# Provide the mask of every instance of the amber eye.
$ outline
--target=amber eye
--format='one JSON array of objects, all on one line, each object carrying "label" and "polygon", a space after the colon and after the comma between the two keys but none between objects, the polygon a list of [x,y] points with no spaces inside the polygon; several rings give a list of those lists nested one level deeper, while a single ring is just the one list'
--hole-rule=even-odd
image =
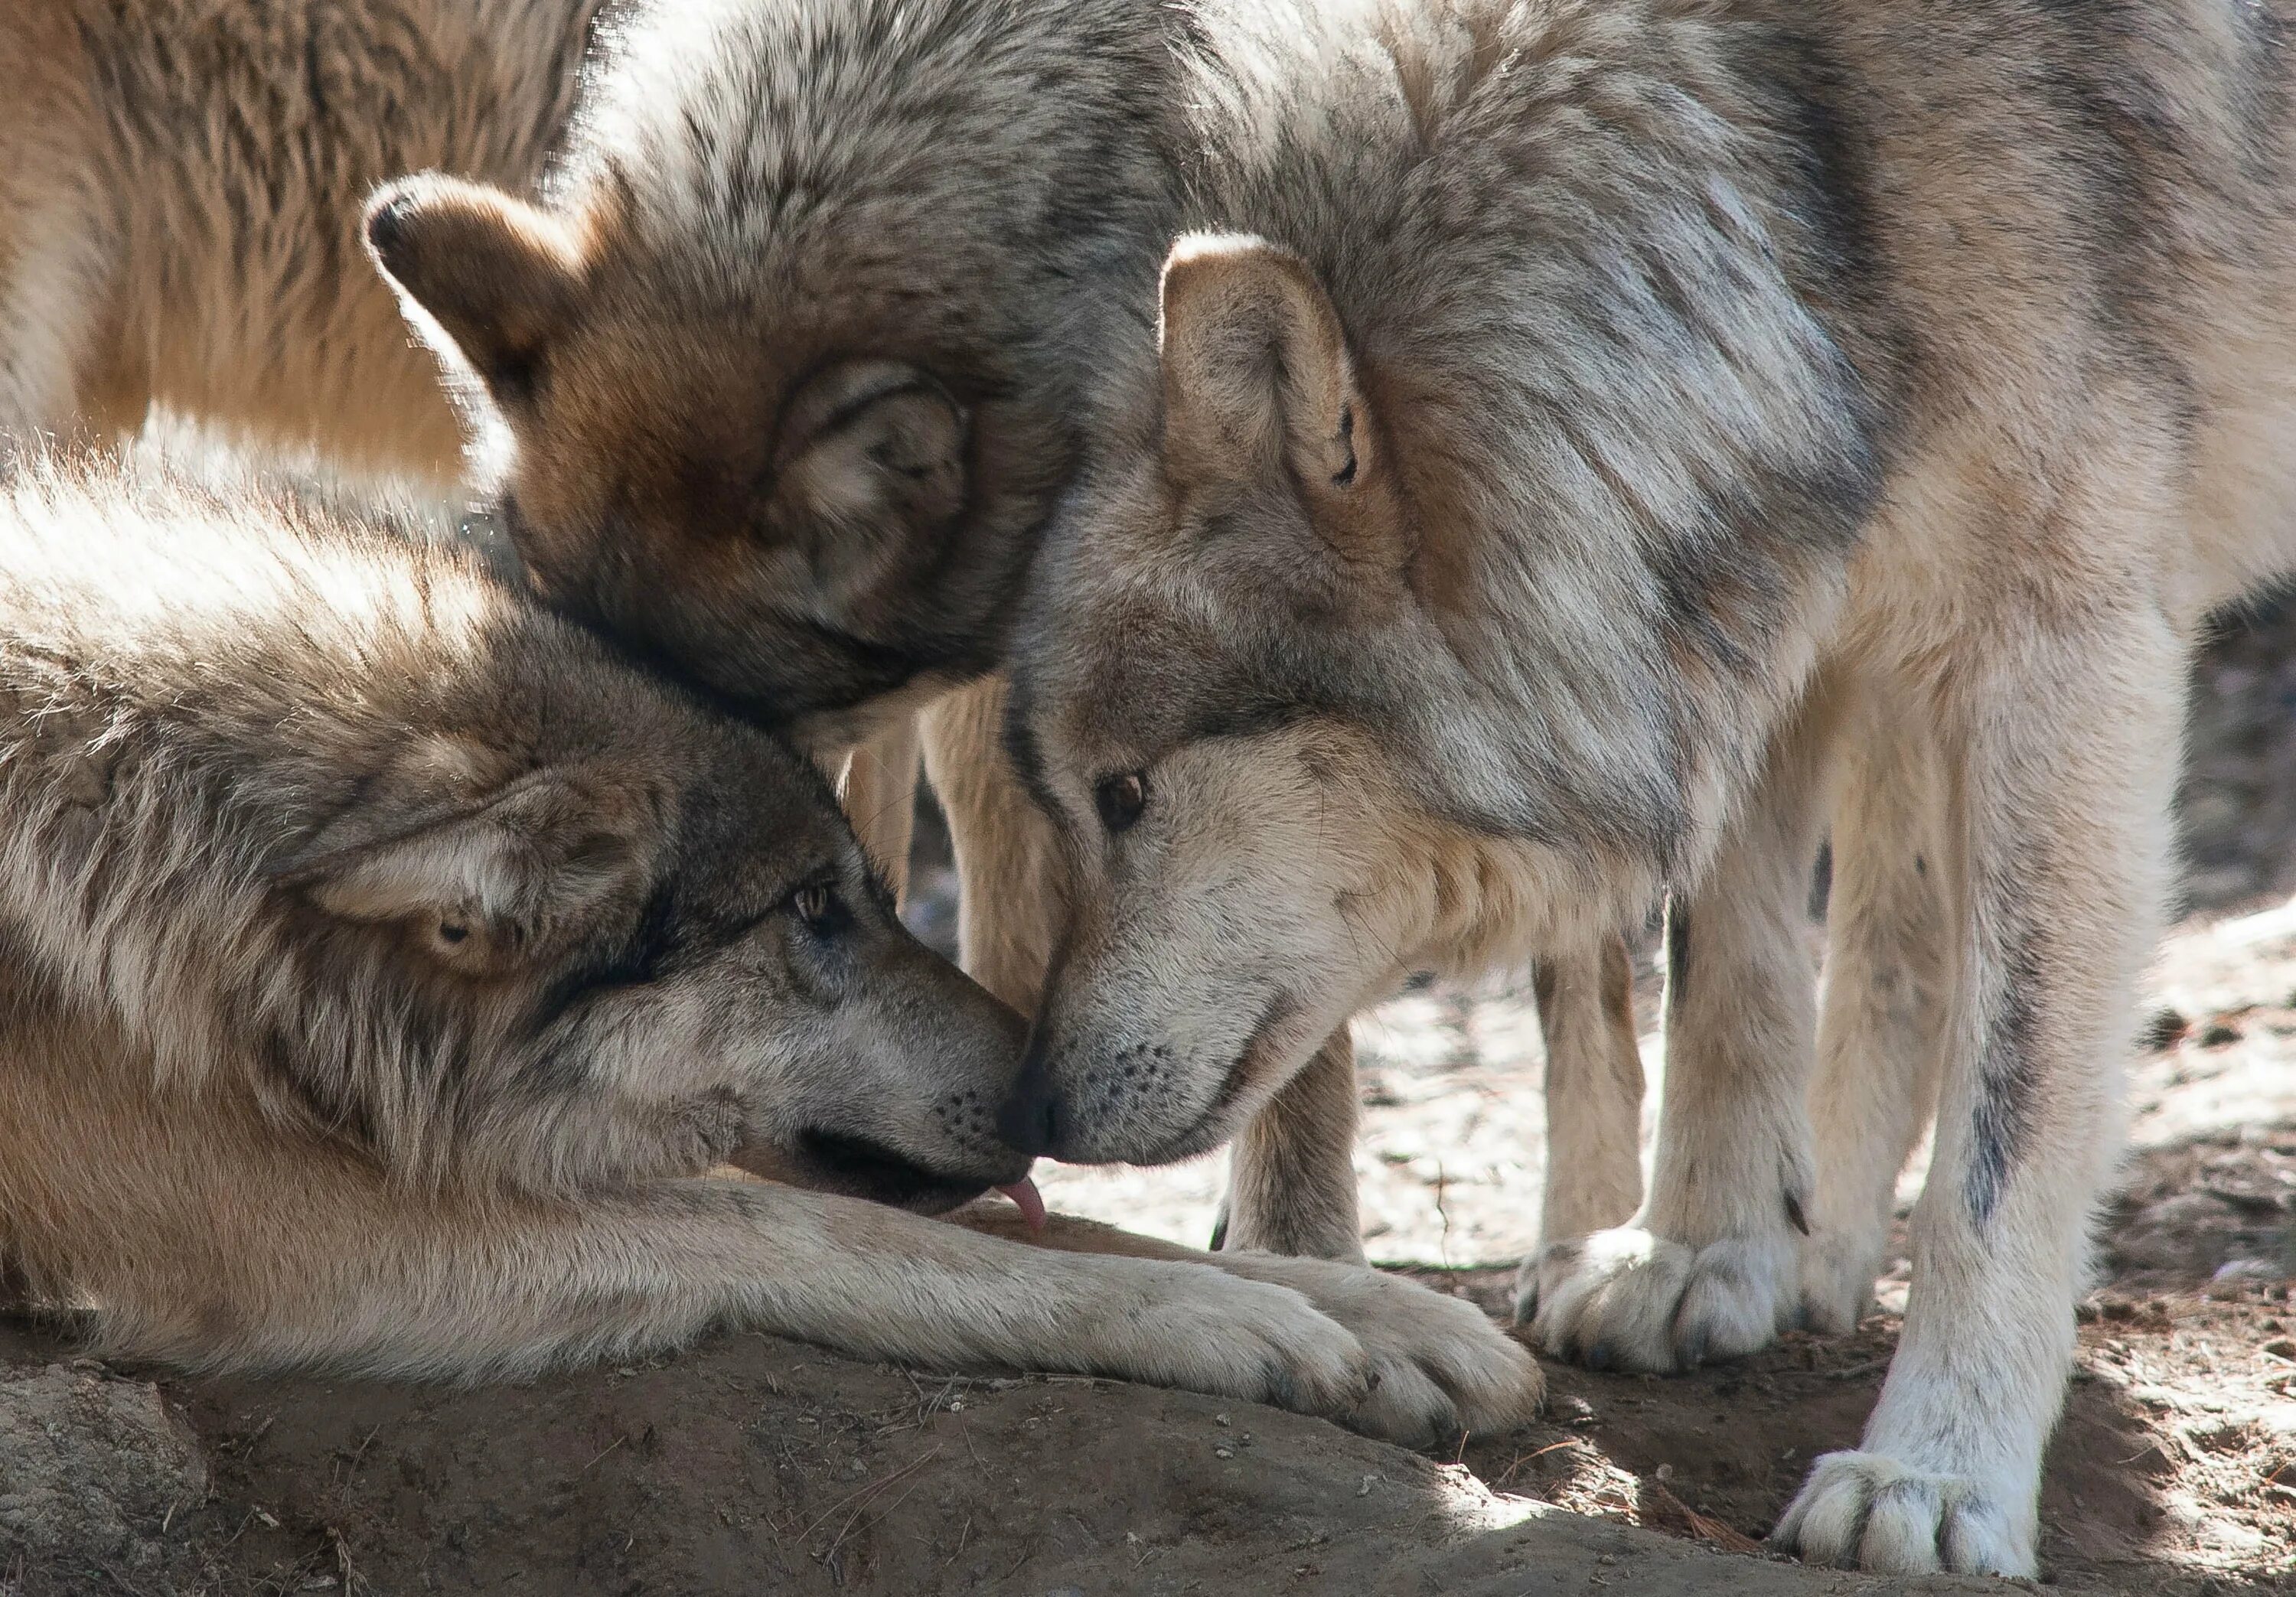
[{"label": "amber eye", "polygon": [[1138,820],[1144,808],[1147,796],[1144,774],[1134,772],[1104,778],[1095,788],[1095,805],[1103,824],[1111,832],[1124,832]]},{"label": "amber eye", "polygon": [[824,883],[815,883],[800,888],[791,895],[791,905],[793,911],[808,930],[818,935],[827,935],[840,929],[846,919],[844,907],[832,886]]}]

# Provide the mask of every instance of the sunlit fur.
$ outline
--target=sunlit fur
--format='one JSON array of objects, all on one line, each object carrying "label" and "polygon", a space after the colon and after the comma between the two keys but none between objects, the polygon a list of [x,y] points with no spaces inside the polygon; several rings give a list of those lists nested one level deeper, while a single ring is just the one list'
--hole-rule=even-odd
[{"label": "sunlit fur", "polygon": [[462,438],[430,360],[414,344],[360,247],[359,217],[373,186],[411,170],[440,167],[523,191],[535,182],[570,111],[597,0],[293,0],[252,6],[233,0],[14,0],[0,11],[0,68],[12,103],[0,134],[0,436],[100,439],[137,428],[153,401],[262,442],[321,449],[336,462],[448,485],[459,475]]},{"label": "sunlit fur", "polygon": [[[1800,1314],[1831,1328],[1853,1321],[1874,1276],[1893,1174],[1935,1093],[1938,1130],[1904,1340],[1860,1449],[1821,1459],[1781,1536],[1821,1560],[2032,1574],[2040,1455],[2061,1399],[2090,1203],[2111,1159],[2133,981],[2161,920],[2185,656],[2205,612],[2296,554],[2296,135],[2286,5],[1804,4],[1799,0],[1471,0],[1410,6],[1204,4],[1192,106],[1207,148],[1160,287],[1158,333],[1110,351],[1103,433],[1018,629],[1013,742],[1068,841],[1070,908],[1018,1103],[1052,1151],[1122,1159],[1213,1142],[1308,1060],[1324,1027],[1415,969],[1474,970],[1669,896],[1669,1069],[1651,1195],[1630,1226],[1551,1249],[1524,1274],[1535,1333],[1554,1352],[1654,1371],[1758,1347]],[[1820,1018],[1801,945],[1810,859],[1830,821],[1840,905]],[[1138,772],[1150,801],[1128,830],[1103,823],[1095,786]]]}]

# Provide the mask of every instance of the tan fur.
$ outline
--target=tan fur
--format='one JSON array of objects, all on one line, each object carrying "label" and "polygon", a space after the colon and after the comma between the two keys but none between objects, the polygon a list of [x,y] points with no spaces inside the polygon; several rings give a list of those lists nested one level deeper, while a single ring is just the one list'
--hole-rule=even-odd
[{"label": "tan fur", "polygon": [[0,63],[18,100],[0,148],[0,435],[106,438],[137,428],[154,402],[265,442],[319,449],[351,466],[451,484],[460,472],[462,434],[425,354],[411,345],[390,294],[365,261],[357,229],[368,192],[380,182],[414,169],[442,168],[521,191],[535,183],[568,115],[597,0],[301,0],[256,8],[220,0],[20,0],[0,12]]},{"label": "tan fur", "polygon": [[[793,752],[639,675],[455,557],[242,492],[119,482],[35,464],[0,499],[0,1257],[37,1297],[94,1308],[105,1347],[201,1367],[308,1364],[382,1374],[475,1379],[676,1345],[715,1325],[743,1325],[938,1367],[987,1363],[1153,1380],[1323,1413],[1408,1442],[1520,1418],[1538,1395],[1529,1356],[1468,1306],[1370,1272],[1256,1260],[1089,1257],[1029,1249],[835,1192],[940,1209],[1026,1169],[986,1123],[1018,1042],[1015,1018],[904,932],[816,774]],[[709,1176],[726,1159],[824,1192]]]}]

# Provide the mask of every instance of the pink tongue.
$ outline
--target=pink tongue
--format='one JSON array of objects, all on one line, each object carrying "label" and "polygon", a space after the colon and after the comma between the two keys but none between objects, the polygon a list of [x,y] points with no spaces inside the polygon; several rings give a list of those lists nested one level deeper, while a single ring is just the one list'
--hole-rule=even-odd
[{"label": "pink tongue", "polygon": [[1047,1212],[1044,1201],[1031,1179],[1025,1176],[1017,1183],[997,1186],[996,1190],[1013,1200],[1021,1210],[1025,1223],[1032,1233],[1043,1230],[1047,1221]]}]

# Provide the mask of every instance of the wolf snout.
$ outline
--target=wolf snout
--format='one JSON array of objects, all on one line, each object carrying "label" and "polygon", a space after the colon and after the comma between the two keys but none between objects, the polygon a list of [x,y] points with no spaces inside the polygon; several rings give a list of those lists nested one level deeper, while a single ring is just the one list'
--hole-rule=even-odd
[{"label": "wolf snout", "polygon": [[999,1136],[1008,1146],[1031,1158],[1056,1154],[1062,1135],[1071,1120],[1062,1096],[1034,1050],[995,1118]]}]

